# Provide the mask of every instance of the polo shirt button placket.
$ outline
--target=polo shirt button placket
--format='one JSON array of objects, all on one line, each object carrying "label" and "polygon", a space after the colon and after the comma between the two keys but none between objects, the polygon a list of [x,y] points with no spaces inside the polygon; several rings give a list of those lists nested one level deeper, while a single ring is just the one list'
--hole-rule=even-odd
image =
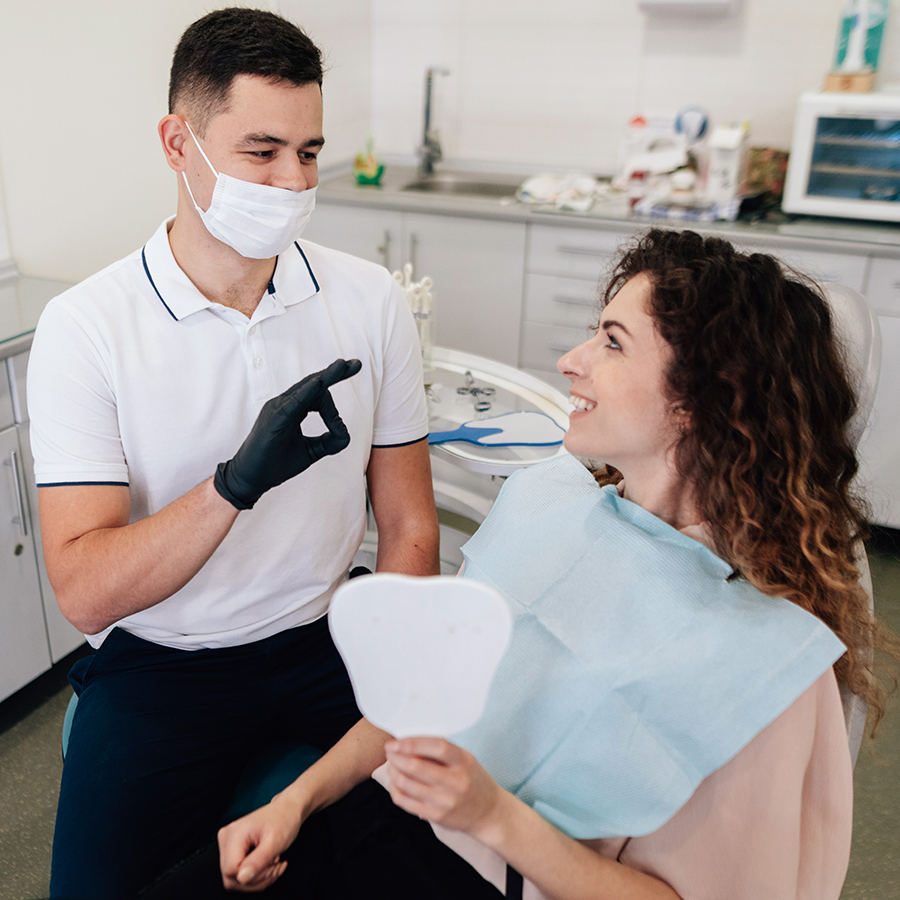
[{"label": "polo shirt button placket", "polygon": [[265,343],[260,325],[254,324],[247,327],[245,346],[245,355],[248,367],[248,376],[251,386],[251,393],[258,400],[266,400],[275,394],[273,376],[266,362],[267,357]]}]

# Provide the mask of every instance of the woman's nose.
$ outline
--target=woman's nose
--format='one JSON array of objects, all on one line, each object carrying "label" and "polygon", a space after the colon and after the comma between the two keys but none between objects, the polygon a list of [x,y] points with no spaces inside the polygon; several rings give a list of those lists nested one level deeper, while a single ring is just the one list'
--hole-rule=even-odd
[{"label": "woman's nose", "polygon": [[587,342],[584,342],[566,353],[557,361],[557,369],[563,375],[573,380],[580,376],[583,370],[582,360],[583,358],[583,349]]}]

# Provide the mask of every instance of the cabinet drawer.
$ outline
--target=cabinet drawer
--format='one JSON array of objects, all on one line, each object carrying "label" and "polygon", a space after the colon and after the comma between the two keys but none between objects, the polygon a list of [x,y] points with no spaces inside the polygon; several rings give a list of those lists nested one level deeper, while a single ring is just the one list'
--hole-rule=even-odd
[{"label": "cabinet drawer", "polygon": [[596,283],[607,273],[610,260],[618,253],[619,245],[631,237],[633,232],[614,232],[532,225],[530,229],[527,271],[532,272],[588,279]]},{"label": "cabinet drawer", "polygon": [[786,248],[774,249],[770,247],[758,247],[735,243],[740,249],[750,253],[757,252],[767,253],[780,259],[789,265],[808,275],[818,282],[836,282],[862,292],[865,287],[869,261],[868,256]]},{"label": "cabinet drawer", "polygon": [[527,321],[582,329],[596,323],[599,317],[599,293],[598,284],[592,280],[570,278],[532,273],[526,276],[524,307],[524,319]]},{"label": "cabinet drawer", "polygon": [[900,317],[900,260],[877,258],[873,258],[871,262],[866,294],[868,300],[879,316]]},{"label": "cabinet drawer", "polygon": [[549,372],[557,372],[557,362],[562,355],[586,340],[590,335],[587,328],[578,328],[529,322],[523,322],[522,329],[520,367]]}]

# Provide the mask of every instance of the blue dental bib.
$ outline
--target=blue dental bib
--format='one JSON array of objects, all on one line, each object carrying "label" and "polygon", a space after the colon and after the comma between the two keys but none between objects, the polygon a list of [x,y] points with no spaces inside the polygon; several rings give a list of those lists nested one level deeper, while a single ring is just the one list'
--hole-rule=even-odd
[{"label": "blue dental bib", "polygon": [[682,807],[703,779],[722,766],[783,711],[839,658],[846,648],[822,621],[785,599],[769,597],[739,578],[727,581],[732,568],[710,550],[608,488],[599,489],[589,472],[574,457],[561,457],[516,473],[506,483],[487,520],[464,548],[465,576],[495,587],[509,603],[514,617],[513,638],[492,684],[484,714],[478,724],[452,739],[473,753],[496,780],[564,832],[575,838],[638,836],[656,831]]}]

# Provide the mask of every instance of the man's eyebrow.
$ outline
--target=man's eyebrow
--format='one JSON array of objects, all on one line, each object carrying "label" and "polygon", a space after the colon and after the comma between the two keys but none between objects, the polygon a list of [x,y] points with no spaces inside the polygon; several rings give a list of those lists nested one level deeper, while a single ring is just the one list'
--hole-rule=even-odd
[{"label": "man's eyebrow", "polygon": [[612,327],[617,327],[623,331],[626,335],[632,336],[629,330],[620,322],[616,320],[608,319],[601,323],[601,328],[607,330]]},{"label": "man's eyebrow", "polygon": [[[240,143],[244,145],[254,146],[263,144],[268,145],[287,146],[288,142],[284,139],[264,133],[253,133],[244,136]],[[319,147],[323,146],[325,142],[323,137],[312,138],[305,142],[303,148]]]}]

